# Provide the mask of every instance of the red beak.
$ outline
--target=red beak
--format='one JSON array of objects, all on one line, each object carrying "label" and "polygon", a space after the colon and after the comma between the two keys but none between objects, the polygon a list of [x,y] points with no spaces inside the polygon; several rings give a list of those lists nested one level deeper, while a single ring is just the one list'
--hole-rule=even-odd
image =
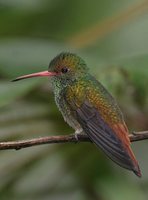
[{"label": "red beak", "polygon": [[40,72],[26,75],[18,77],[15,79],[11,81],[18,81],[24,79],[35,77],[48,76],[54,76],[58,74],[56,72],[42,71],[44,72]]}]

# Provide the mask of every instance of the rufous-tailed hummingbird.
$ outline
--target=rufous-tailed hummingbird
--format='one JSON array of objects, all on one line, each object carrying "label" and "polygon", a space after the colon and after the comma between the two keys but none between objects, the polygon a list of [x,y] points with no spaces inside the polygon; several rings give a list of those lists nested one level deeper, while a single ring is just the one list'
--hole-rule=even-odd
[{"label": "rufous-tailed hummingbird", "polygon": [[71,127],[75,129],[75,133],[78,134],[82,132],[87,134],[91,141],[97,145],[97,147],[101,148],[107,156],[122,167],[133,171],[137,176],[141,177],[141,174],[139,166],[130,146],[130,141],[128,136],[129,132],[124,120],[122,113],[119,108],[116,102],[109,92],[105,89],[99,81],[98,81],[90,74],[87,66],[83,59],[76,55],[72,53],[61,53],[52,60],[49,65],[48,71],[45,71],[22,76],[15,79],[12,81],[17,81],[23,79],[40,76],[46,76],[51,77],[51,81],[54,93],[56,103],[63,116],[65,120]]}]

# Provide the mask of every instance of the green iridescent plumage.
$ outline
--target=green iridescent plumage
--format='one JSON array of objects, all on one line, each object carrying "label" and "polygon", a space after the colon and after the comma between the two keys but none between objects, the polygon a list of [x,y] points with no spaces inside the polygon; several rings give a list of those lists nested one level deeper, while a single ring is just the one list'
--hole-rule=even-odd
[{"label": "green iridescent plumage", "polygon": [[136,175],[140,177],[141,173],[138,164],[130,146],[130,141],[128,135],[128,130],[123,118],[123,116],[115,100],[103,86],[100,82],[95,79],[89,72],[88,68],[85,62],[78,56],[74,54],[70,53],[61,53],[52,60],[49,65],[49,71],[45,71],[27,75],[18,77],[13,81],[17,81],[23,79],[40,76],[49,76],[51,80],[55,97],[55,101],[65,120],[71,127],[75,129],[76,134],[82,132],[88,135],[91,141],[99,147],[115,162],[121,166],[128,169],[133,171]]},{"label": "green iridescent plumage", "polygon": [[128,130],[126,126],[124,121],[123,116],[115,100],[102,85],[101,83],[91,76],[85,63],[82,59],[74,54],[68,53],[62,53],[53,59],[49,65],[49,72],[56,72],[58,76],[53,76],[52,79],[53,90],[55,95],[55,101],[65,120],[69,125],[75,129],[76,133],[84,132],[89,136],[91,140],[107,154],[110,158],[121,166],[134,171],[135,175],[141,176],[138,164],[130,147],[130,142],[128,136]]},{"label": "green iridescent plumage", "polygon": [[[67,103],[72,101],[71,100],[75,97],[75,104],[77,101],[77,107],[81,106],[83,102],[84,102],[86,98],[92,105],[98,109],[103,118],[109,123],[111,123],[122,122],[123,120],[122,114],[117,104],[113,98],[102,85],[102,84],[89,74],[88,69],[84,61],[79,57],[74,54],[66,53],[62,53],[56,57],[52,60],[49,66],[49,71],[61,71],[61,69],[65,67],[69,70],[68,73],[63,74],[59,76],[56,76],[52,77],[52,80],[53,90],[55,94],[55,98],[57,105],[65,118],[67,112],[70,113],[70,109]],[[70,117],[70,114],[67,116]],[[72,127],[76,129],[76,128],[72,126]],[[62,98],[65,97],[67,98]],[[66,107],[66,112],[65,110]]]}]

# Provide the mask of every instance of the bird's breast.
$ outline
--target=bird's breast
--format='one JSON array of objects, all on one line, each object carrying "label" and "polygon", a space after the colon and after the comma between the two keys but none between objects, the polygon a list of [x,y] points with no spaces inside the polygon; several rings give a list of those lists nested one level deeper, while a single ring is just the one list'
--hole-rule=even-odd
[{"label": "bird's breast", "polygon": [[55,100],[56,104],[64,119],[69,125],[70,126],[76,131],[80,129],[81,129],[81,127],[70,108],[69,104],[66,102],[65,97],[65,90],[63,89],[64,90],[56,91],[55,94]]}]

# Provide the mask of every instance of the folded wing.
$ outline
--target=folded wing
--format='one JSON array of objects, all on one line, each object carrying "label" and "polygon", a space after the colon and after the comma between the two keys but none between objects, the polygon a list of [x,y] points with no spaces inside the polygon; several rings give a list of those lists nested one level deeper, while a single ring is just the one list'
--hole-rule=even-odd
[{"label": "folded wing", "polygon": [[[75,107],[74,111],[73,111],[78,121],[81,125],[85,133],[89,136],[90,140],[103,150],[106,155],[115,162],[121,166],[125,168],[133,171],[137,176],[141,176],[139,166],[129,145],[129,139],[127,135],[125,135],[124,136],[124,131],[119,129],[122,129],[122,125],[118,124],[117,124],[113,127],[106,123],[97,109],[86,100],[85,101],[85,102],[80,105],[77,109],[75,105]],[[118,136],[116,132],[116,131],[120,131],[119,138]],[[72,102],[73,107],[75,103],[76,102]],[[121,139],[122,137],[122,133],[123,135],[123,139]]]}]

